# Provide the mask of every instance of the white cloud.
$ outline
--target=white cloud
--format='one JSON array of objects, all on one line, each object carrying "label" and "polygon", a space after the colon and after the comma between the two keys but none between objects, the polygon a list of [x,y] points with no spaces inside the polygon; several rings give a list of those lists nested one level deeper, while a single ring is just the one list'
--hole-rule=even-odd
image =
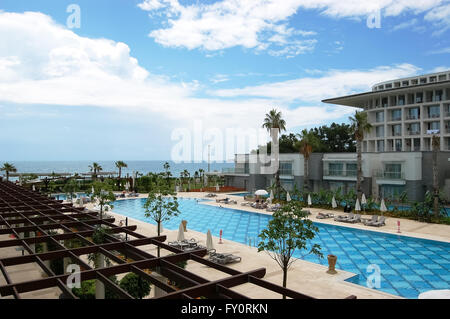
[{"label": "white cloud", "polygon": [[395,31],[399,30],[412,28],[414,26],[418,23],[418,19],[414,18],[414,19],[401,23],[393,27],[392,30]]},{"label": "white cloud", "polygon": [[[315,31],[297,30],[289,27],[289,19],[300,10],[314,10],[323,15],[335,18],[346,18],[360,20],[375,12],[380,10],[385,17],[409,14],[417,15],[426,12],[425,20],[432,22],[439,30],[434,34],[441,34],[449,28],[450,6],[445,4],[450,0],[298,0],[250,0],[246,1],[236,0],[222,0],[210,4],[198,3],[187,5],[180,4],[179,0],[144,0],[138,7],[152,13],[157,12],[164,20],[161,28],[151,31],[149,35],[159,44],[169,47],[181,47],[189,49],[201,49],[209,52],[239,46],[249,49],[255,49],[259,52],[267,50],[272,55],[290,57],[312,51],[317,39],[302,39],[301,37],[317,35]],[[407,27],[404,23],[395,27],[399,29]],[[423,31],[422,27],[416,31]]]},{"label": "white cloud", "polygon": [[393,66],[382,66],[367,71],[357,70],[344,71],[340,70],[332,70],[318,77],[303,78],[279,82],[247,87],[240,89],[227,89],[212,91],[212,95],[223,97],[252,97],[267,98],[282,101],[291,102],[298,101],[309,102],[319,101],[328,98],[340,96],[370,90],[372,85],[387,80],[416,75],[420,69],[413,65],[409,64],[402,64]]},{"label": "white cloud", "polygon": [[447,48],[443,48],[436,50],[430,51],[429,54],[446,54],[450,53],[450,47],[445,47]]},{"label": "white cloud", "polygon": [[270,53],[277,56],[282,55],[296,55],[311,51],[314,47],[315,41],[310,39],[302,40],[301,37],[314,36],[316,32],[308,30],[298,30],[288,27],[287,19],[296,13],[298,6],[297,1],[287,0],[282,1],[268,0],[256,0],[251,1],[229,0],[221,1],[210,4],[202,4],[182,5],[176,0],[162,0],[158,2],[160,6],[155,6],[154,1],[146,0],[139,5],[142,9],[152,12],[161,9],[168,20],[164,24],[168,26],[150,32],[149,36],[155,39],[157,43],[169,47],[183,47],[189,49],[200,49],[208,51],[221,50],[237,46],[258,51],[271,50]]}]

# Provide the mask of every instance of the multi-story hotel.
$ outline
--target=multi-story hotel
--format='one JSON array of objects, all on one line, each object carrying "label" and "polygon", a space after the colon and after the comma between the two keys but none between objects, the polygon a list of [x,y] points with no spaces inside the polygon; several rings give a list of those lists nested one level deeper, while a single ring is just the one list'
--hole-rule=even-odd
[{"label": "multi-story hotel", "polygon": [[[439,181],[440,187],[446,197],[450,201],[450,71],[382,82],[373,86],[372,91],[353,95],[328,99],[322,102],[348,106],[364,109],[373,128],[366,133],[362,146],[362,163],[363,179],[362,186],[365,194],[377,197],[392,197],[406,191],[409,200],[422,200],[426,190],[432,190],[432,149],[431,140],[433,135],[440,137],[440,151],[438,155]],[[322,188],[335,190],[340,187],[344,192],[356,186],[356,153],[313,153],[309,161],[309,172],[310,186],[316,191]],[[261,164],[252,162],[249,155],[241,156],[237,155],[235,170],[224,172],[227,185],[245,188],[249,191],[270,186],[274,181],[274,176],[261,174]],[[280,154],[280,176],[283,187],[288,190],[292,190],[294,183],[300,190],[303,186],[303,155],[298,154]]]}]

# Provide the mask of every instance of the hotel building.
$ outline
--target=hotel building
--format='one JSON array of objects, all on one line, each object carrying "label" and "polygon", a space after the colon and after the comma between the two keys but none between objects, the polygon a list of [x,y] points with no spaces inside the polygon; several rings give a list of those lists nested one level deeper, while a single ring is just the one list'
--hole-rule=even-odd
[{"label": "hotel building", "polygon": [[[432,150],[431,139],[434,134],[440,139],[440,151],[438,155],[439,181],[440,187],[448,201],[450,199],[450,71],[382,82],[374,85],[371,91],[347,96],[327,99],[322,102],[364,109],[373,128],[366,133],[362,145],[362,163],[363,179],[362,186],[364,194],[378,197],[393,197],[405,191],[409,200],[422,200],[426,190],[432,190]],[[309,161],[309,172],[310,185],[314,191],[324,188],[333,190],[339,187],[346,191],[356,186],[356,153],[313,153]],[[250,191],[271,186],[274,181],[274,175],[260,174],[261,164],[250,161],[250,155],[236,155],[235,168],[224,172],[226,184],[230,186],[242,187]],[[280,154],[280,177],[283,187],[288,190],[292,190],[294,183],[300,190],[303,186],[303,155],[298,154]]]}]

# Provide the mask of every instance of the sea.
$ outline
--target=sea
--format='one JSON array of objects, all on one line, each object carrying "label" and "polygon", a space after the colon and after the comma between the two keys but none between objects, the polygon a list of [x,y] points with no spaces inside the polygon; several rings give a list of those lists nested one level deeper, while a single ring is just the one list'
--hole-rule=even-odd
[{"label": "sea", "polygon": [[[115,161],[8,161],[16,167],[18,173],[76,173],[80,174],[90,172],[89,164],[91,166],[93,162],[97,162],[102,168],[102,172],[119,172],[115,165]],[[176,163],[172,161],[159,161],[155,160],[151,161],[129,161],[123,160],[129,166],[126,168],[122,168],[122,176],[132,175],[133,172],[137,172],[143,174],[164,172],[164,163],[168,162],[170,166],[170,171],[174,177],[179,177],[182,171],[187,170],[192,175],[201,168],[206,172],[208,172],[208,162],[203,162],[195,163],[191,162],[185,163]],[[210,162],[209,172],[222,172],[223,169],[234,167],[234,163],[224,163]],[[0,161],[0,165],[1,167],[4,161]]]}]

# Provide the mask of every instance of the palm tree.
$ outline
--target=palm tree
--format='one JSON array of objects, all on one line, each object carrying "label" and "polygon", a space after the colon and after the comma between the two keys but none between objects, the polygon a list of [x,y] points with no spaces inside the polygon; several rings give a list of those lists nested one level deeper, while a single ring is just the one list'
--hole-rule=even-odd
[{"label": "palm tree", "polygon": [[0,171],[5,171],[6,175],[6,180],[9,181],[9,173],[12,172],[17,172],[17,170],[15,166],[12,164],[7,162],[2,165],[4,166],[0,168]]},{"label": "palm tree", "polygon": [[433,154],[432,159],[432,163],[433,185],[433,209],[436,217],[438,218],[439,216],[439,194],[438,163],[438,153],[440,149],[440,137],[433,135],[432,138],[432,150]]},{"label": "palm tree", "polygon": [[91,172],[93,172],[93,178],[96,179],[97,177],[97,173],[101,171],[102,169],[102,168],[98,163],[94,162],[93,164],[89,166]]},{"label": "palm tree", "polygon": [[118,178],[118,186],[120,186],[121,176],[121,172],[122,168],[126,168],[128,167],[126,163],[122,161],[117,161],[116,163],[115,161],[115,166],[117,167],[119,171]]},{"label": "palm tree", "polygon": [[372,125],[368,121],[367,113],[362,111],[363,112],[356,111],[354,117],[350,116],[349,119],[351,123],[351,128],[354,134],[357,143],[356,147],[357,151],[357,183],[356,181],[357,198],[361,201],[362,189],[361,191],[362,169],[362,149],[361,145],[364,138],[364,133],[368,132],[372,129]]},{"label": "palm tree", "polygon": [[308,132],[305,128],[301,133],[296,135],[299,137],[299,141],[295,143],[295,146],[304,157],[304,186],[307,191],[309,191],[309,160],[311,154],[315,148],[317,148],[320,142],[316,135],[314,135],[312,131]]},{"label": "palm tree", "polygon": [[[262,126],[264,128],[266,128],[269,133],[272,133],[272,129],[275,129],[271,135],[272,137],[272,146],[271,153],[273,153],[273,146],[278,143],[278,135],[281,131],[286,130],[286,123],[282,116],[281,112],[279,112],[275,109],[271,109],[265,116],[264,122]],[[279,199],[281,195],[281,185],[279,175],[279,162],[278,167],[275,174],[276,186],[276,195]]]},{"label": "palm tree", "polygon": [[203,169],[199,169],[199,173],[202,187],[204,184],[204,171]]}]

